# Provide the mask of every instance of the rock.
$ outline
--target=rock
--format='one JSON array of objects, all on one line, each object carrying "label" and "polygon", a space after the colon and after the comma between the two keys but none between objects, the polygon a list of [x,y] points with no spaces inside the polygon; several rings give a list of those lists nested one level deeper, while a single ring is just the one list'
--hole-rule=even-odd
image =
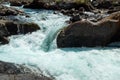
[{"label": "rock", "polygon": [[61,9],[67,10],[71,10],[72,8],[79,9],[81,7],[85,7],[83,8],[87,11],[91,11],[92,9],[91,5],[92,6],[93,5],[83,3],[79,4],[75,2],[71,1],[66,2],[62,1],[58,2],[53,0],[52,2],[50,1],[37,0],[33,0],[33,2],[29,4],[24,6],[24,8],[28,8],[37,9],[42,9],[55,10],[63,10]]},{"label": "rock", "polygon": [[17,0],[18,1],[10,1],[10,6],[22,6],[22,3],[21,2]]},{"label": "rock", "polygon": [[120,22],[120,11],[116,12],[115,12],[111,14],[107,17],[102,20],[108,19],[119,20]]},{"label": "rock", "polygon": [[40,74],[40,76],[32,74],[16,74],[18,75],[14,74],[0,74],[0,79],[3,80],[55,80],[45,76],[42,76]]},{"label": "rock", "polygon": [[96,23],[90,22],[92,21],[85,20],[79,21],[71,24],[67,27],[65,28],[58,34],[57,39],[57,46],[60,48],[75,47],[80,47],[84,46],[89,47],[101,46],[105,46],[110,43],[111,39],[116,33],[119,27],[118,25],[118,21],[114,20],[108,20],[110,19],[102,21]]},{"label": "rock", "polygon": [[[5,74],[20,74],[24,73],[24,69],[23,71],[21,68],[18,68],[22,66],[17,65],[10,63],[0,61],[0,73]],[[16,66],[20,66],[18,67]]]},{"label": "rock", "polygon": [[0,16],[7,16],[14,15],[14,16],[19,14],[22,15],[25,13],[21,11],[14,8],[7,7],[0,5]]},{"label": "rock", "polygon": [[60,10],[61,9],[69,10],[73,8],[78,9],[81,7],[82,7],[87,11],[91,11],[93,8],[91,4],[79,3],[79,4],[75,2],[61,2],[57,3],[57,4]]},{"label": "rock", "polygon": [[31,22],[31,23],[26,22],[28,23],[22,23],[10,21],[6,21],[5,23],[5,27],[6,27],[8,32],[9,32],[10,35],[25,34],[30,33],[41,29],[40,28],[37,24]]},{"label": "rock", "polygon": [[8,44],[9,42],[8,38],[6,37],[0,36],[0,44],[4,45],[2,44]]},{"label": "rock", "polygon": [[73,8],[77,8],[79,6],[75,4],[77,3],[73,3],[69,2],[71,3],[61,2],[56,4],[60,7],[58,8],[62,9],[69,10]]},{"label": "rock", "polygon": [[32,70],[23,65],[19,65],[17,64],[11,63],[0,61],[0,79],[3,80],[52,80],[54,79],[43,75],[42,73],[40,74],[36,74],[33,72],[32,71]]},{"label": "rock", "polygon": [[30,33],[35,31],[40,30],[40,28],[37,24],[33,23],[23,23],[25,24],[20,24],[19,28],[20,32],[18,33],[27,34],[25,33]]},{"label": "rock", "polygon": [[8,44],[9,42],[9,41],[6,36],[10,35],[9,34],[5,26],[4,21],[0,21],[0,44]]},{"label": "rock", "polygon": [[28,8],[37,9],[44,9],[45,4],[46,6],[45,2],[38,0],[33,0],[33,2],[29,4],[24,6],[24,8]]},{"label": "rock", "polygon": [[40,30],[40,28],[37,24],[30,22],[32,23],[27,23],[29,22],[25,23],[17,22],[4,20],[0,20],[0,40],[1,44],[5,44],[9,42],[9,40],[7,38],[8,36],[21,34],[25,34],[33,32],[37,30]]},{"label": "rock", "polygon": [[29,0],[10,0],[10,6],[20,6],[29,4],[31,1]]},{"label": "rock", "polygon": [[112,42],[119,42],[120,40],[120,11],[113,13],[109,16],[101,20],[109,19],[116,20],[118,20],[118,24],[119,28],[117,31],[115,37],[114,35],[111,41]]},{"label": "rock", "polygon": [[98,1],[94,2],[94,4],[93,5],[98,8],[108,9],[111,5],[112,7],[112,5],[111,1],[106,1],[108,0],[104,1]]},{"label": "rock", "polygon": [[43,9],[54,10],[58,10],[58,5],[57,7],[56,2],[55,4],[53,0],[51,3],[48,1],[37,0],[33,0],[33,2],[24,6],[24,8],[28,8],[37,9]]},{"label": "rock", "polygon": [[112,7],[115,8],[115,7],[119,7],[120,6],[119,1],[114,0],[116,1],[108,0],[93,0],[92,3],[93,6],[98,8],[99,9],[108,9]]},{"label": "rock", "polygon": [[70,19],[71,23],[72,22],[80,21],[81,20],[80,15],[73,15]]},{"label": "rock", "polygon": [[5,28],[8,30],[6,31],[10,34],[7,36],[14,35],[18,34],[18,27],[16,23],[12,21],[6,21],[5,24]]},{"label": "rock", "polygon": [[107,13],[109,14],[120,11],[120,6],[114,7],[113,5],[108,11]]}]

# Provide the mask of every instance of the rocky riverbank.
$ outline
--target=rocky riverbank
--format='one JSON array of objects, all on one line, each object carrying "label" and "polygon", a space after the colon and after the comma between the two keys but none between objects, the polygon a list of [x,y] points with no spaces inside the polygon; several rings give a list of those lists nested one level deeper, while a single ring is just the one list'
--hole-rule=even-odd
[{"label": "rocky riverbank", "polygon": [[0,61],[0,80],[53,80],[55,79],[42,75],[44,74],[37,74],[35,73],[30,69],[23,65],[16,64],[5,62]]},{"label": "rocky riverbank", "polygon": [[8,7],[6,7],[2,5],[0,5],[0,11],[1,9],[0,16],[0,40],[1,44],[5,44],[10,42],[9,41],[7,37],[11,36],[12,35],[24,34],[34,32],[32,31],[40,30],[40,27],[36,24],[32,22],[25,22],[18,20],[14,19],[16,18],[11,18],[18,15],[24,16],[28,16],[22,11],[18,10],[14,8]]}]

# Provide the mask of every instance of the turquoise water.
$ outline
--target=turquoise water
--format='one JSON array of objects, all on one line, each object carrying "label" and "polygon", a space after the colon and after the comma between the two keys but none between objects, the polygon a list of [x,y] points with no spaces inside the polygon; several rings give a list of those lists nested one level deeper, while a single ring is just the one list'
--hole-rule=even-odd
[{"label": "turquoise water", "polygon": [[0,46],[0,60],[9,62],[13,62],[19,64],[23,64],[27,65],[32,68],[40,69],[40,70],[44,72],[42,73],[48,76],[50,74],[56,78],[56,80],[119,80],[120,78],[120,49],[118,48],[99,48],[101,47],[95,48],[84,48],[86,47],[78,48],[74,48],[58,49],[56,45],[56,39],[57,33],[59,30],[60,29],[69,24],[64,23],[70,18],[61,14],[53,14],[53,11],[39,10],[35,10],[19,8],[21,9],[31,16],[30,18],[26,18],[23,16],[17,16],[16,18],[27,21],[31,21],[36,23],[41,26],[41,30],[34,32],[31,34],[22,35],[12,36],[10,38],[10,43],[6,45],[2,46]]}]

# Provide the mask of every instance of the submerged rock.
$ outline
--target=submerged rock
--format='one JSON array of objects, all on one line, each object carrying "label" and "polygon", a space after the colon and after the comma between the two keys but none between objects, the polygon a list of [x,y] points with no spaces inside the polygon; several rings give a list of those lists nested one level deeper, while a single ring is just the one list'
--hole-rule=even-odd
[{"label": "submerged rock", "polygon": [[49,77],[42,75],[44,74],[36,74],[33,72],[32,71],[32,70],[22,65],[20,65],[12,63],[4,62],[0,61],[0,79],[3,80],[52,80],[54,79]]}]

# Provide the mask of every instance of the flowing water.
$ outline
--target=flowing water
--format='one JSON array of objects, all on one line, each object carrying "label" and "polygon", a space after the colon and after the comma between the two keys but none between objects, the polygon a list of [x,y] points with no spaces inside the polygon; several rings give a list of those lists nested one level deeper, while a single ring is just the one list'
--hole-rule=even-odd
[{"label": "flowing water", "polygon": [[6,45],[2,46],[0,46],[0,60],[9,62],[13,62],[19,64],[24,64],[29,66],[32,68],[39,68],[45,75],[49,76],[49,74],[55,77],[56,79],[57,80],[120,80],[120,49],[118,48],[83,48],[72,48],[58,49],[56,45],[56,37],[59,30],[63,27],[68,25],[64,22],[70,19],[68,17],[61,14],[53,14],[53,11],[39,10],[37,10],[18,8],[23,10],[32,17],[28,18],[23,17],[25,16],[17,16],[16,18],[20,19],[24,21],[33,22],[37,23],[41,28],[41,30],[36,31],[31,34],[12,36],[10,38],[10,43]]}]

